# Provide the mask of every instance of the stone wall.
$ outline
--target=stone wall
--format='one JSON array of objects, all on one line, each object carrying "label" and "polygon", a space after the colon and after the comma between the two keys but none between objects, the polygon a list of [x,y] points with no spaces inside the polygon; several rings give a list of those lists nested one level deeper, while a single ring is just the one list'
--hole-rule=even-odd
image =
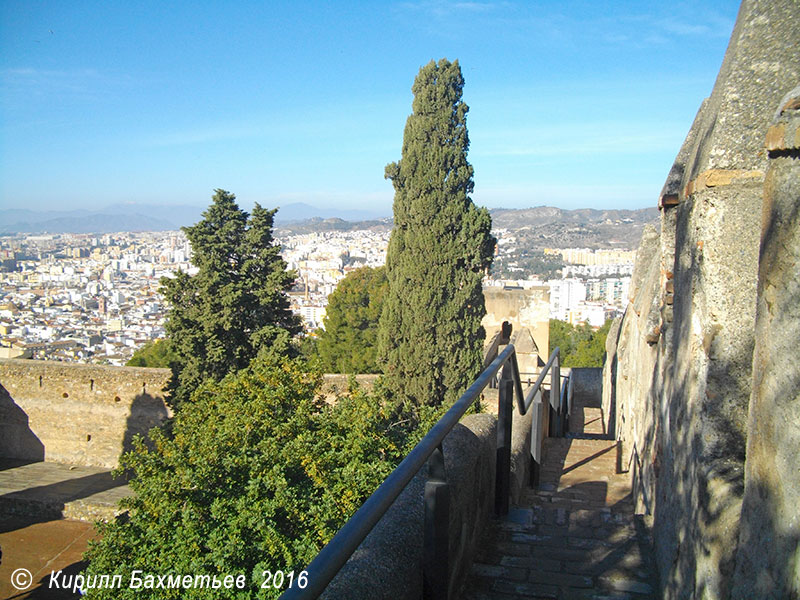
[{"label": "stone wall", "polygon": [[[427,475],[425,466],[412,480],[330,584],[322,597],[328,600],[358,598],[388,598],[398,600],[422,598],[422,566],[424,511],[424,488]],[[469,571],[482,533],[494,513],[494,499],[497,423],[493,415],[480,414],[464,417],[445,439],[443,445],[446,475],[450,488],[450,513],[449,540],[451,597],[456,597],[460,587]],[[528,485],[530,460],[530,416],[521,418],[515,410],[512,433],[512,498],[520,493],[523,484]]]},{"label": "stone wall", "polygon": [[512,324],[512,340],[517,351],[520,371],[526,373],[537,371],[537,358],[541,357],[546,361],[548,356],[549,334],[549,289],[542,287],[523,289],[513,288],[509,289],[489,287],[483,289],[487,313],[481,322],[487,333],[487,343],[505,320]]},{"label": "stone wall", "polygon": [[[646,231],[637,259],[631,301],[622,320],[610,333],[604,380],[604,405],[615,414],[615,433],[623,444],[623,468],[630,468],[639,512],[647,514],[652,522],[658,568],[665,598],[785,597],[798,594],[797,526],[776,523],[800,501],[797,466],[797,420],[775,419],[776,402],[782,406],[796,398],[800,378],[787,377],[785,361],[777,350],[790,351],[790,343],[776,332],[790,333],[797,317],[789,308],[799,297],[788,281],[797,281],[793,259],[775,259],[796,244],[797,157],[787,148],[773,150],[762,226],[762,204],[768,160],[764,141],[780,99],[800,81],[800,5],[794,0],[744,0],[713,94],[704,102],[670,172],[660,198],[661,234]],[[797,142],[787,111],[783,128],[770,134],[785,147]],[[759,556],[767,575],[748,570],[746,556]],[[783,278],[784,291],[774,292],[765,279]],[[745,577],[767,581],[757,592],[745,584]],[[759,512],[755,507],[766,498],[773,501]],[[757,289],[760,293],[758,322],[756,312]]]},{"label": "stone wall", "polygon": [[111,367],[28,360],[2,359],[0,363],[0,457],[26,460],[38,460],[110,468],[115,467],[122,452],[129,449],[134,435],[143,434],[163,421],[170,414],[164,400],[164,389],[170,376],[170,370],[132,367]]},{"label": "stone wall", "polygon": [[800,403],[800,364],[796,359],[800,328],[800,86],[781,101],[775,121],[768,134],[769,161],[764,191],[758,285],[752,394],[749,411],[744,495],[733,594],[737,598],[800,598]]}]

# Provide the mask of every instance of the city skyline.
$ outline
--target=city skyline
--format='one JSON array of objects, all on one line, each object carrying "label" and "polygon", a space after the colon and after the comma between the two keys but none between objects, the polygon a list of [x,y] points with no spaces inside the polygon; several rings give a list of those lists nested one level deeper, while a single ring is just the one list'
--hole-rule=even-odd
[{"label": "city skyline", "polygon": [[475,169],[475,203],[491,207],[636,208],[654,206],[668,169],[703,98],[709,94],[735,20],[738,2],[662,5],[655,3],[398,2],[378,6],[366,3],[279,5],[200,3],[117,5],[7,2],[0,7],[0,208],[80,210],[124,202],[206,206],[214,187],[234,191],[245,209],[257,202],[269,207],[302,202],[323,208],[370,209],[390,214],[393,191],[383,176],[384,165],[400,158],[403,128],[411,107],[411,83],[421,65],[444,56],[461,61],[471,143],[469,158]]}]

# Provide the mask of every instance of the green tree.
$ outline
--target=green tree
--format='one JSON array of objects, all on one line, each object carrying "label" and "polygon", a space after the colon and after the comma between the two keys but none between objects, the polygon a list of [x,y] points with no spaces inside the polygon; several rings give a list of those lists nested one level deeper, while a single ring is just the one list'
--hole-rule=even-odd
[{"label": "green tree", "polygon": [[413,113],[407,118],[400,161],[387,165],[385,174],[394,186],[394,225],[387,253],[387,270],[389,289],[379,328],[379,357],[385,375],[383,385],[388,394],[409,407],[450,403],[475,379],[482,365],[482,349],[485,333],[480,323],[485,313],[481,279],[490,267],[496,241],[490,233],[491,219],[487,210],[475,206],[470,197],[473,187],[473,168],[466,159],[469,143],[466,125],[467,105],[462,101],[463,77],[458,63],[443,59],[422,67],[413,85]]},{"label": "green tree", "polygon": [[605,344],[612,320],[608,320],[599,329],[594,330],[588,325],[573,326],[569,323],[551,318],[549,324],[550,346],[550,353],[556,347],[560,347],[561,365],[567,367],[599,367],[603,366],[605,351]]},{"label": "green tree", "polygon": [[140,348],[136,350],[131,358],[125,366],[142,367],[169,368],[171,363],[175,358],[168,340],[162,339],[149,342]]},{"label": "green tree", "polygon": [[136,436],[133,450],[122,457],[120,469],[133,474],[130,484],[135,494],[121,502],[129,517],[101,525],[99,540],[89,545],[89,575],[120,574],[126,584],[133,569],[156,575],[245,575],[246,589],[133,589],[89,590],[89,598],[251,598],[276,597],[279,590],[261,591],[262,570],[300,571],[395,467],[400,457],[380,403],[359,391],[330,406],[319,397],[320,374],[309,374],[306,364],[296,360],[266,356],[255,359],[248,368],[230,374],[220,382],[208,381],[192,394],[192,409],[177,412],[170,437],[157,428],[151,431],[152,448]]},{"label": "green tree", "polygon": [[290,338],[300,330],[299,320],[291,312],[286,294],[296,275],[287,269],[273,240],[272,229],[275,210],[267,210],[256,204],[251,215],[237,207],[234,194],[217,189],[201,221],[192,226],[183,228],[192,246],[192,261],[199,271],[194,277],[180,271],[174,278],[163,278],[161,291],[170,304],[166,325],[166,329],[175,358],[173,364],[172,401],[177,407],[207,378],[219,381],[230,371],[245,368],[258,353],[271,352],[284,355],[290,351]]},{"label": "green tree", "polygon": [[326,372],[345,373],[375,373],[380,371],[376,361],[378,325],[388,287],[385,267],[376,268],[362,267],[348,274],[338,285],[330,296],[326,312],[324,331],[320,333],[318,350],[322,363],[322,367]]}]

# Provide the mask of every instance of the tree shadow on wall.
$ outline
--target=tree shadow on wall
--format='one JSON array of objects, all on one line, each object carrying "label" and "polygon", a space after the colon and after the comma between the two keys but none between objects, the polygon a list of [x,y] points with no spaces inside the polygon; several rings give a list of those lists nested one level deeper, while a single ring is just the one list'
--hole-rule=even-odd
[{"label": "tree shadow on wall", "polygon": [[143,392],[135,397],[130,408],[130,412],[127,418],[126,427],[123,439],[122,450],[123,454],[133,449],[133,439],[138,435],[142,437],[146,446],[152,448],[152,444],[148,435],[151,429],[164,426],[170,416],[163,399]]},{"label": "tree shadow on wall", "polygon": [[44,461],[45,447],[35,433],[30,429],[28,416],[22,408],[14,401],[9,392],[4,386],[0,385],[0,457],[11,459],[15,462],[6,462],[0,463],[0,470],[34,462]]}]

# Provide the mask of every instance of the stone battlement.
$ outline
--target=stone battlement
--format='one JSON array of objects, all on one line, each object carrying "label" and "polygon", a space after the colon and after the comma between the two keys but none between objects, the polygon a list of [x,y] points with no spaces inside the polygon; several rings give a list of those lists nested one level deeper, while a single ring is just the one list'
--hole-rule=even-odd
[{"label": "stone battlement", "polygon": [[129,448],[135,434],[145,434],[149,429],[162,423],[171,413],[165,402],[165,388],[170,376],[169,369],[130,367],[114,367],[13,359],[0,359],[0,457],[34,461],[41,460],[79,465],[112,468],[116,466],[121,453]]}]

